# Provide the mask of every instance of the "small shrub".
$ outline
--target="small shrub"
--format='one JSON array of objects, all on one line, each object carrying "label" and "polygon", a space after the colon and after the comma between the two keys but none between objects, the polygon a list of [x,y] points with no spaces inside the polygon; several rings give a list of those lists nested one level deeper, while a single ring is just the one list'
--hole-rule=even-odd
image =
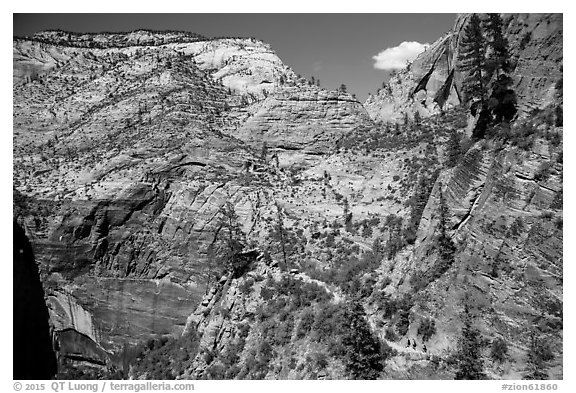
[{"label": "small shrub", "polygon": [[502,338],[498,337],[492,342],[490,355],[493,361],[502,364],[506,359],[508,355],[508,347],[506,341]]},{"label": "small shrub", "polygon": [[559,210],[563,209],[563,190],[560,190],[560,191],[556,193],[550,207],[552,209],[559,209]]},{"label": "small shrub", "polygon": [[550,162],[544,162],[542,163],[541,163],[536,172],[534,175],[534,180],[540,182],[547,181],[549,178],[551,174],[552,163]]},{"label": "small shrub", "polygon": [[563,230],[563,219],[560,217],[556,219],[554,223],[555,227],[559,230]]},{"label": "small shrub", "polygon": [[515,127],[512,131],[512,135],[510,141],[514,145],[526,151],[530,151],[532,149],[537,132],[536,126],[530,121],[525,121]]},{"label": "small shrub", "polygon": [[263,299],[266,300],[270,300],[274,295],[274,290],[267,287],[263,287],[261,290],[260,294]]},{"label": "small shrub", "polygon": [[249,278],[247,279],[239,285],[239,289],[242,294],[246,295],[250,293],[252,288],[255,281],[253,278]]},{"label": "small shrub", "polygon": [[433,319],[429,318],[424,318],[426,319],[423,319],[418,329],[417,334],[422,336],[422,342],[426,342],[436,333],[436,329],[435,322]]},{"label": "small shrub", "polygon": [[398,340],[398,337],[394,330],[389,328],[385,330],[385,339],[389,341],[393,341],[393,342]]},{"label": "small shrub", "polygon": [[563,126],[563,107],[560,105],[558,105],[555,109],[555,125],[556,127],[560,127]]},{"label": "small shrub", "polygon": [[406,335],[408,331],[410,323],[409,320],[409,311],[407,310],[401,310],[399,313],[399,317],[397,322],[396,325],[396,329],[399,335],[402,336]]},{"label": "small shrub", "polygon": [[520,50],[524,50],[529,42],[531,41],[532,37],[532,33],[529,31],[523,35],[519,44],[519,46]]}]

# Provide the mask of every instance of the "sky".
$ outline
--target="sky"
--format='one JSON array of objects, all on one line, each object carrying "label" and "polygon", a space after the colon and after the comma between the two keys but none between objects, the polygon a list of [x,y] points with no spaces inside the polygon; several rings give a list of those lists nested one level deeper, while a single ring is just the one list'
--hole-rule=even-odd
[{"label": "sky", "polygon": [[298,74],[308,78],[312,76],[320,80],[322,86],[329,89],[335,89],[343,84],[363,102],[369,93],[374,93],[389,77],[391,70],[404,66],[413,57],[451,28],[456,18],[456,14],[14,14],[13,35],[18,36],[31,35],[38,31],[49,29],[59,29],[76,32],[129,31],[141,28],[160,30],[181,30],[195,32],[208,37],[230,36],[254,37],[270,44],[279,57]]}]

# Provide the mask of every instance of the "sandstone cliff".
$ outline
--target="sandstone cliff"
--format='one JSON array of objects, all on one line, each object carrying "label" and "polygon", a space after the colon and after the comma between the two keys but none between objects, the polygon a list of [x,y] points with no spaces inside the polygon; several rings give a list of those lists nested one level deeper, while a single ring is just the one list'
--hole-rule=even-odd
[{"label": "sandstone cliff", "polygon": [[[457,18],[454,28],[436,41],[410,64],[407,69],[397,72],[383,88],[379,89],[375,95],[370,95],[364,105],[372,118],[378,121],[400,122],[406,113],[410,116],[417,111],[423,116],[429,116],[440,112],[440,103],[445,107],[456,107],[462,100],[461,86],[462,76],[458,66],[459,43],[463,33],[463,28],[469,20],[470,14],[462,14]],[[533,109],[542,109],[553,101],[554,87],[562,75],[562,45],[563,19],[561,14],[503,14],[503,33],[508,41],[512,62],[513,88],[518,98],[518,110],[525,115]],[[438,94],[446,90],[445,102],[437,101]]]},{"label": "sandstone cliff", "polygon": [[[495,126],[483,141],[468,139],[468,110],[458,106],[459,73],[452,73],[465,14],[456,21],[456,28],[437,41],[406,70],[393,77],[388,87],[363,106],[348,94],[321,89],[295,77],[267,45],[257,40],[236,38],[208,39],[189,33],[140,31],[124,34],[73,35],[63,32],[48,32],[14,42],[14,217],[25,229],[35,253],[50,312],[50,321],[63,355],[138,378],[351,378],[360,375],[348,353],[356,352],[346,322],[354,314],[372,352],[365,355],[385,367],[363,375],[381,378],[454,378],[456,343],[462,327],[463,303],[469,306],[486,346],[501,338],[510,346],[505,363],[492,362],[488,348],[482,353],[489,378],[520,378],[524,373],[533,335],[554,350],[546,371],[551,378],[562,378],[562,126],[555,111],[562,102],[561,15],[504,15],[515,62],[514,83],[522,116],[509,127]],[[433,98],[450,77],[446,110],[440,114]],[[452,135],[462,139],[455,165],[448,165]],[[230,232],[243,247],[230,258]],[[415,86],[428,74],[427,89],[414,93]],[[230,271],[229,260],[241,262],[243,268]],[[408,124],[384,124],[404,117],[408,113]],[[447,264],[440,244],[453,251]],[[406,348],[407,339],[419,339],[417,348]],[[415,110],[425,119],[412,121]]]}]

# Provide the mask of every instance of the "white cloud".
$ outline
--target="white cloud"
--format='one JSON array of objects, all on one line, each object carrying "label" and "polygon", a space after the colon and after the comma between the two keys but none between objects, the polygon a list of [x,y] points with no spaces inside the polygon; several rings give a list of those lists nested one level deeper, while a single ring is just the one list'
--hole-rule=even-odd
[{"label": "white cloud", "polygon": [[373,57],[375,61],[374,68],[386,70],[396,70],[405,68],[408,62],[413,60],[430,45],[427,43],[423,44],[414,41],[408,42],[406,41],[395,47],[388,48]]}]

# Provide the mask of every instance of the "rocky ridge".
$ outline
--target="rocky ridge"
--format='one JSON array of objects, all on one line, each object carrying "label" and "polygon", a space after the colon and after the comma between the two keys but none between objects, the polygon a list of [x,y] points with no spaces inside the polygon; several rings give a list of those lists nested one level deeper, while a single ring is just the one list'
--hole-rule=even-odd
[{"label": "rocky ridge", "polygon": [[[417,111],[422,116],[428,116],[440,113],[441,106],[447,108],[459,105],[462,99],[461,94],[462,75],[457,66],[459,39],[470,15],[462,14],[457,18],[454,28],[436,41],[413,61],[407,69],[399,71],[374,95],[370,95],[363,105],[374,120],[398,122],[404,118],[404,114],[411,116]],[[544,108],[554,100],[554,86],[562,76],[562,43],[563,19],[561,14],[502,14],[504,23],[503,30],[509,44],[513,71],[513,88],[518,98],[518,109],[524,116],[532,110]],[[441,101],[438,101],[438,95],[443,91],[447,92]]]},{"label": "rocky ridge", "polygon": [[[446,169],[446,146],[452,132],[466,138],[467,116],[460,108],[414,123],[391,125],[373,122],[360,104],[349,95],[320,89],[294,77],[265,44],[243,39],[172,41],[171,37],[141,45],[120,37],[120,47],[92,48],[55,43],[15,40],[14,135],[15,216],[24,226],[37,255],[53,324],[64,355],[73,354],[87,364],[121,367],[135,377],[148,378],[159,370],[146,369],[147,359],[176,359],[179,347],[189,348],[173,378],[341,378],[351,372],[341,352],[330,352],[330,342],[314,343],[320,321],[301,337],[297,326],[307,319],[323,321],[325,308],[336,316],[348,309],[351,296],[359,293],[370,329],[380,339],[386,361],[383,378],[453,378],[451,356],[461,324],[461,303],[467,298],[487,341],[502,337],[510,343],[509,360],[502,365],[486,362],[490,378],[518,378],[523,372],[530,334],[537,330],[557,355],[548,367],[551,378],[562,376],[562,254],[562,127],[549,122],[550,104],[562,98],[557,84],[543,96],[519,88],[520,101],[546,109],[512,128],[511,137],[473,143],[453,169]],[[223,268],[214,264],[225,249],[223,212],[228,203],[233,207],[246,244],[247,271],[235,277],[226,274],[217,282]],[[439,200],[448,206],[448,233],[456,247],[455,260],[449,267],[438,269]],[[437,329],[427,342],[429,353],[405,349],[406,338],[421,337],[420,326],[431,317]],[[181,337],[174,341],[155,342],[130,362],[129,350],[160,336]],[[31,65],[57,64],[35,78],[23,78]],[[544,83],[532,59],[530,83]],[[240,368],[231,374],[222,373],[237,354]],[[280,329],[285,318],[293,319],[291,332]],[[270,291],[283,292],[282,304],[270,298]],[[448,35],[428,51],[436,51],[454,36]],[[412,66],[430,66],[431,56]],[[510,26],[524,26],[512,16]],[[338,319],[327,325],[342,326]]]}]

